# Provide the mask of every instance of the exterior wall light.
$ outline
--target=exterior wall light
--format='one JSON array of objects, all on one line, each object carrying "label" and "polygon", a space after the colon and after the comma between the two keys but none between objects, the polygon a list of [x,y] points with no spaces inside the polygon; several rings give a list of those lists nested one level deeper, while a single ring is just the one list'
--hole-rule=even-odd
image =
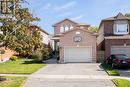
[{"label": "exterior wall light", "polygon": [[128,44],[124,43],[124,47],[128,46],[126,45]]}]

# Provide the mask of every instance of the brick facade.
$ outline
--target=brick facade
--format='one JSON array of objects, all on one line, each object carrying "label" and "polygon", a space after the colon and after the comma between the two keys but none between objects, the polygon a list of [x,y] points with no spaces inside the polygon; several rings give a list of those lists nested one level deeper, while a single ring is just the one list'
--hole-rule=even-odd
[{"label": "brick facade", "polygon": [[109,57],[111,53],[111,46],[124,46],[124,44],[127,44],[125,45],[130,46],[130,39],[122,39],[118,40],[114,39],[108,39],[110,40],[105,40],[105,58]]},{"label": "brick facade", "polygon": [[[79,29],[75,29],[71,31],[66,33],[60,37],[60,58],[61,62],[64,62],[64,47],[68,47],[66,46],[71,47],[77,47],[78,44],[78,47],[92,47],[92,59],[93,57],[92,61],[95,62],[96,62],[97,59],[96,58],[97,54],[96,49],[96,36],[95,36],[92,34],[84,30]],[[75,36],[77,31],[80,32],[80,36],[82,37],[82,41],[78,43],[77,43],[73,41],[73,37]]]}]

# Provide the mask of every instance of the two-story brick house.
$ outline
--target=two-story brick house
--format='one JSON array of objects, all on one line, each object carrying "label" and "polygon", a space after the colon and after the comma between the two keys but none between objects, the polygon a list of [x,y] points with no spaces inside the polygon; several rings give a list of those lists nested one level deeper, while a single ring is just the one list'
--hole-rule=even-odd
[{"label": "two-story brick house", "polygon": [[97,58],[96,60],[96,35],[88,30],[90,26],[91,25],[84,24],[80,24],[73,21],[69,19],[64,19],[66,20],[63,20],[53,25],[54,29],[54,35],[53,39],[55,42],[55,49],[56,51],[59,47],[60,58],[60,62],[96,62]]},{"label": "two-story brick house", "polygon": [[98,50],[104,50],[105,52],[105,58],[109,57],[112,54],[125,54],[129,56],[130,56],[130,27],[129,29],[130,25],[130,18],[129,18],[125,16],[121,13],[120,12],[117,16],[104,19],[101,21],[99,29],[99,35],[97,39]]}]

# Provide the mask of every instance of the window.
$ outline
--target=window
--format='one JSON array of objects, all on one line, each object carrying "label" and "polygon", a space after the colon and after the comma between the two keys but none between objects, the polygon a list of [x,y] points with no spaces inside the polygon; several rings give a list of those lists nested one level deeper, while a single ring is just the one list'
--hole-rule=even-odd
[{"label": "window", "polygon": [[74,28],[72,25],[62,25],[60,28],[60,32],[62,33],[66,31],[68,31]]},{"label": "window", "polygon": [[69,26],[67,24],[65,27],[65,31],[68,31],[69,30]]},{"label": "window", "polygon": [[70,30],[74,28],[71,24],[70,29]]},{"label": "window", "polygon": [[127,32],[127,24],[117,24],[117,32]]},{"label": "window", "polygon": [[119,22],[119,21],[115,23],[114,28],[114,34],[122,35],[123,34],[129,34],[129,30],[128,29],[129,27],[127,22],[123,21]]},{"label": "window", "polygon": [[62,25],[60,28],[60,32],[63,33],[64,31],[64,27]]},{"label": "window", "polygon": [[81,36],[76,36],[72,39],[74,39],[74,42],[81,42],[82,39]]}]

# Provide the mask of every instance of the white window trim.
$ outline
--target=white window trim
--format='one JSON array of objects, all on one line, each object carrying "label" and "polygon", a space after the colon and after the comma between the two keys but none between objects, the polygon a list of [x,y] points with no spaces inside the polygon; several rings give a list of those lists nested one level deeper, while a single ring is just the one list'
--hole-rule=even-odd
[{"label": "white window trim", "polygon": [[60,33],[63,33],[65,31],[64,26],[61,26],[60,29]]},{"label": "white window trim", "polygon": [[70,30],[74,28],[71,24],[70,29]]},{"label": "white window trim", "polygon": [[[128,21],[116,21],[114,22],[113,31],[115,35],[125,35],[129,34],[129,26]],[[119,24],[127,24],[127,32],[118,32],[117,29],[117,25],[121,25]]]},{"label": "white window trim", "polygon": [[68,25],[65,26],[65,31],[68,31],[70,29]]}]

